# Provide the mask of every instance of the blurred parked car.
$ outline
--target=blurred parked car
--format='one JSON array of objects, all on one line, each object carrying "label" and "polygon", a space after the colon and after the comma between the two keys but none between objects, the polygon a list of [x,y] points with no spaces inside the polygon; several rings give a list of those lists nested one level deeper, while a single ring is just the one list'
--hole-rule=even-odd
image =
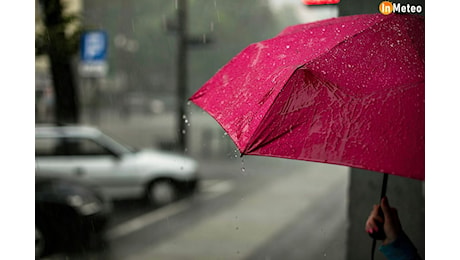
[{"label": "blurred parked car", "polygon": [[36,126],[35,131],[36,139],[35,143],[36,169],[44,171],[56,171],[67,176],[76,176],[101,187],[102,191],[114,199],[122,199],[143,198],[153,205],[158,206],[167,204],[175,200],[182,195],[191,193],[196,189],[198,180],[198,163],[191,158],[150,149],[136,151],[114,140],[94,127],[84,126]]},{"label": "blurred parked car", "polygon": [[36,173],[35,180],[35,250],[36,258],[52,253],[57,250],[73,248],[89,248],[95,244],[103,241],[103,232],[109,219],[109,216],[112,210],[112,204],[103,194],[99,193],[88,185],[77,181],[60,177],[41,175]]}]

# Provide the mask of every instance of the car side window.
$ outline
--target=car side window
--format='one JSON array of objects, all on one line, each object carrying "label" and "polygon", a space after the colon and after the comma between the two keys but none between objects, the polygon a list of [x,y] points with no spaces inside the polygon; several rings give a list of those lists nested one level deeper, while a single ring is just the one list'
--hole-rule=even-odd
[{"label": "car side window", "polygon": [[98,143],[91,139],[85,139],[81,138],[83,139],[72,139],[70,143],[72,144],[71,149],[71,155],[85,156],[90,155],[92,156],[97,155],[111,155],[110,151],[109,151]]},{"label": "car side window", "polygon": [[90,139],[84,138],[36,138],[35,152],[36,156],[92,156],[111,155],[112,153],[104,147],[94,141]]}]

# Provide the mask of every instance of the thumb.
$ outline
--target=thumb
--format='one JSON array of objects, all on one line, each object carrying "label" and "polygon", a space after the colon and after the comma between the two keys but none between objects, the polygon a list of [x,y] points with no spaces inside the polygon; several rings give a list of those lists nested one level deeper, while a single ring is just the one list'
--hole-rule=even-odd
[{"label": "thumb", "polygon": [[389,219],[391,217],[392,213],[392,211],[388,201],[388,199],[387,197],[383,197],[381,201],[381,207],[384,214],[385,219]]}]

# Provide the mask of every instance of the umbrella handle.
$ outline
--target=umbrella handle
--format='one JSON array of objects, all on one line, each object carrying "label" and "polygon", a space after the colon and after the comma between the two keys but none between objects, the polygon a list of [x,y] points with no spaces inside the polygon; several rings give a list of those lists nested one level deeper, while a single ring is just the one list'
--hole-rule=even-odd
[{"label": "umbrella handle", "polygon": [[[384,232],[383,223],[378,222],[377,224],[378,228],[378,231],[371,234],[368,234],[375,240],[384,240],[386,237]],[[381,202],[382,198],[386,196],[387,185],[388,181],[388,174],[384,172],[382,186],[381,191],[380,200]],[[381,218],[384,219],[384,215],[382,210],[380,206],[379,207],[378,213]]]}]

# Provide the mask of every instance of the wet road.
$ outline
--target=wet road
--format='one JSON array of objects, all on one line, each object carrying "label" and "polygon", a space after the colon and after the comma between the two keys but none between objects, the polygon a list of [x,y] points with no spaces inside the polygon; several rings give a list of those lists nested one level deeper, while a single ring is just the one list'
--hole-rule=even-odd
[{"label": "wet road", "polygon": [[[159,209],[152,209],[135,202],[116,203],[111,222],[106,234],[106,245],[100,249],[83,252],[57,254],[46,259],[137,259],[301,259],[345,259],[347,191],[349,169],[345,167],[292,160],[253,156],[239,157],[232,143],[213,119],[201,112],[194,112],[190,119],[188,153],[200,162],[203,181],[197,194],[192,197]],[[124,122],[115,114],[109,114],[102,117],[98,123],[90,122],[126,144],[137,147],[154,145],[174,139],[174,114],[166,114],[150,117],[136,116]]]},{"label": "wet road", "polygon": [[100,250],[94,250],[90,252],[56,255],[48,259],[225,259],[345,259],[346,217],[346,190],[348,186],[348,169],[344,167],[306,162],[260,157],[245,157],[243,164],[241,159],[203,161],[203,181],[199,193],[192,197],[159,209],[153,210],[136,203],[118,203],[110,226],[106,233],[107,245]]}]

